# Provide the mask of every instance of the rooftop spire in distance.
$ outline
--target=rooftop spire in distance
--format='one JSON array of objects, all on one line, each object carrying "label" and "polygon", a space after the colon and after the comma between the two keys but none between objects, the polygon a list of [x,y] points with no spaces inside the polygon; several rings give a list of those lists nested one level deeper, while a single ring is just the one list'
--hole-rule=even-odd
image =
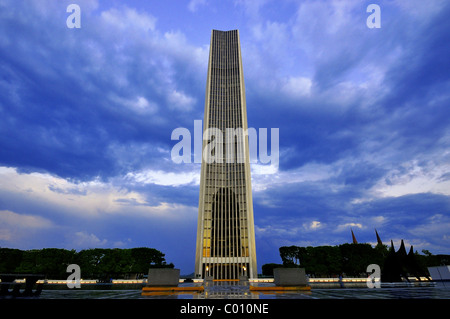
[{"label": "rooftop spire in distance", "polygon": [[354,244],[358,244],[358,243],[354,234],[351,228],[352,237],[353,243]]}]

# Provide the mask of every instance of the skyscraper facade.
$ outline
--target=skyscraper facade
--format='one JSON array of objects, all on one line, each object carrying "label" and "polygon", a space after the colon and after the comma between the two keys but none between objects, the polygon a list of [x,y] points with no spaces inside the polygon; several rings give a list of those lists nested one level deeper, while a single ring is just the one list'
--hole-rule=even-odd
[{"label": "skyscraper facade", "polygon": [[203,131],[203,148],[201,172],[195,271],[197,277],[205,278],[207,276],[216,279],[238,279],[242,276],[257,278],[253,209],[248,140],[247,133],[247,117],[245,91],[239,35],[238,30],[226,31],[212,30],[207,78]]}]

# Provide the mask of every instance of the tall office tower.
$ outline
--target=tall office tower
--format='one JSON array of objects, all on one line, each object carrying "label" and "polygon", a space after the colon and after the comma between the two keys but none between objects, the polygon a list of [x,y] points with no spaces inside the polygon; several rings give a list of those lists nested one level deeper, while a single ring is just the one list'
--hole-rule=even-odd
[{"label": "tall office tower", "polygon": [[203,148],[201,171],[195,272],[197,277],[204,278],[211,275],[213,279],[238,279],[241,275],[256,279],[257,271],[251,181],[247,130],[247,121],[245,91],[239,35],[238,30],[226,31],[212,30],[205,101]]}]

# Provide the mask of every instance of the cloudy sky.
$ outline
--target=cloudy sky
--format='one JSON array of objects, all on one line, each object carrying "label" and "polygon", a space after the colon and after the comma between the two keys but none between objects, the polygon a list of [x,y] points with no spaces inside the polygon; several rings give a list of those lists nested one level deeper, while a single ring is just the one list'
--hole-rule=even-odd
[{"label": "cloudy sky", "polygon": [[[203,120],[205,86],[211,30],[240,29],[249,126],[256,128],[279,128],[279,167],[266,165],[257,160],[251,165],[258,269],[267,262],[281,262],[277,248],[286,245],[337,245],[351,241],[352,228],[359,242],[376,243],[375,227],[384,242],[404,240],[416,250],[450,254],[450,6],[448,1],[213,1],[209,0],[163,1],[0,0],[0,246],[23,249],[54,247],[70,249],[151,247],[161,250],[185,275],[194,271],[200,163],[173,163],[170,153],[177,141],[170,140],[172,131],[181,126],[193,132],[194,120]],[[366,8],[371,3],[379,4],[381,11],[381,28],[368,28]],[[67,5],[77,3],[81,10],[81,28],[67,28]]]}]

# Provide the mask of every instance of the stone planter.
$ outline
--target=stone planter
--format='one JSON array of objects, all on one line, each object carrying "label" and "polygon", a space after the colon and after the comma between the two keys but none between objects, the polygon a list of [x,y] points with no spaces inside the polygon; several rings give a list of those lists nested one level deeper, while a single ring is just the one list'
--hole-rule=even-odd
[{"label": "stone planter", "polygon": [[148,277],[147,286],[178,286],[179,283],[180,269],[168,268],[150,268],[149,270]]},{"label": "stone planter", "polygon": [[304,286],[308,285],[308,283],[304,268],[275,268],[273,272],[274,274],[274,282],[276,286]]}]

